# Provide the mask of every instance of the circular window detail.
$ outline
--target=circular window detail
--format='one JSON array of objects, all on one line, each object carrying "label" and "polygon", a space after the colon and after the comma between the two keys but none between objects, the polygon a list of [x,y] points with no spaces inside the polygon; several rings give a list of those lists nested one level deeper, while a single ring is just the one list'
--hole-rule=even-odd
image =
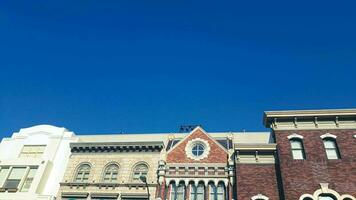
[{"label": "circular window detail", "polygon": [[198,144],[194,144],[192,148],[192,153],[193,155],[198,157],[202,155],[204,152],[205,148],[203,144],[197,143]]},{"label": "circular window detail", "polygon": [[199,160],[203,159],[207,157],[210,151],[210,147],[208,142],[205,140],[199,138],[195,138],[195,139],[189,141],[186,146],[185,151],[188,158],[190,158],[194,160]]}]

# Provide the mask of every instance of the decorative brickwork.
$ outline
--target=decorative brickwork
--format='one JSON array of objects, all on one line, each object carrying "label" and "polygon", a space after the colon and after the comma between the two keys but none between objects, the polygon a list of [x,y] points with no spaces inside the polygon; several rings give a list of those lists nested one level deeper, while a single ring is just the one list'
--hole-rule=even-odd
[{"label": "decorative brickwork", "polygon": [[275,164],[237,164],[236,169],[236,178],[237,184],[236,183],[237,196],[237,200],[250,200],[254,196],[260,194],[267,196],[271,200],[280,200],[278,192],[276,175]]},{"label": "decorative brickwork", "polygon": [[[228,157],[228,156],[227,152],[205,133],[200,129],[196,129],[195,132],[192,133],[181,142],[176,145],[169,153],[168,151],[167,159],[167,163],[227,163]],[[203,159],[199,160],[194,160],[187,157],[185,149],[188,142],[195,138],[199,138],[205,140],[209,143],[210,149],[210,151],[207,157]]]},{"label": "decorative brickwork", "polygon": [[[301,195],[306,193],[313,194],[316,190],[320,189],[320,183],[329,183],[329,188],[341,194],[350,194],[356,197],[356,142],[354,136],[356,134],[356,130],[297,130],[293,131],[275,131],[276,142],[277,142],[285,197],[288,200],[297,200]],[[332,134],[336,136],[336,141],[340,151],[341,159],[337,160],[329,160],[327,159],[323,143],[320,136],[327,133]],[[287,137],[294,133],[303,136],[303,140],[306,156],[306,160],[293,160],[289,141]]]}]

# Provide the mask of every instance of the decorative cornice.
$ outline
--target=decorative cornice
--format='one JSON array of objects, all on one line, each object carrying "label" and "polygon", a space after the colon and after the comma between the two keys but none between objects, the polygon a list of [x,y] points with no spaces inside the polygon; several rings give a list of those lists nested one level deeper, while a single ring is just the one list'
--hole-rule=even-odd
[{"label": "decorative cornice", "polygon": [[161,151],[164,147],[164,146],[163,142],[107,142],[105,143],[71,143],[70,146],[71,150],[73,153],[86,152],[99,152],[97,153],[106,152],[132,152],[136,151],[143,152],[157,152]]},{"label": "decorative cornice", "polygon": [[304,130],[327,129],[356,129],[356,109],[337,109],[333,110],[310,110],[288,111],[268,111],[264,113],[264,117],[263,122],[266,127],[271,128],[275,130]]},{"label": "decorative cornice", "polygon": [[276,111],[265,111],[265,116],[268,117],[277,117],[304,116],[351,116],[356,115],[356,109],[321,109],[319,110],[296,110]]},{"label": "decorative cornice", "polygon": [[[60,185],[61,186],[81,187],[86,187],[91,186],[100,187],[145,187],[146,185],[145,183],[139,182],[121,183],[106,183],[102,182],[90,183],[85,183],[67,182],[61,182]],[[148,183],[147,185],[151,187],[154,187],[158,185],[157,183]]]}]

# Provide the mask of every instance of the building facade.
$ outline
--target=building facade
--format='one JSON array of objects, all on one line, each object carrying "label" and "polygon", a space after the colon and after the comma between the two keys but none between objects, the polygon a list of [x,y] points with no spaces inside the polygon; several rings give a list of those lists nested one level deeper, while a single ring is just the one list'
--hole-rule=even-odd
[{"label": "building facade", "polygon": [[[52,180],[46,188],[53,188],[51,192],[56,192],[56,198],[64,200],[139,200],[143,199],[170,200],[356,200],[356,109],[338,110],[278,111],[264,112],[264,125],[271,130],[267,132],[207,132],[200,126],[182,133],[120,134],[98,135],[72,135],[61,151],[67,152],[61,163],[54,163],[61,171],[60,179],[47,179]],[[5,153],[1,153],[0,165],[5,172],[0,171],[0,182],[12,181],[10,169],[21,157],[18,151],[9,165]],[[36,186],[35,182],[43,179],[38,166],[36,174],[31,172],[32,167],[37,165],[26,164],[26,174],[33,174],[34,179],[29,191],[36,191],[37,195],[45,193],[43,183]],[[0,195],[25,195],[21,188],[29,175],[24,175],[25,181],[21,180],[15,192],[3,186]],[[9,147],[5,138],[1,145],[1,151],[6,151],[5,146]],[[24,132],[15,136],[23,138]],[[20,197],[11,199],[28,199]],[[34,199],[42,199],[41,195]]]},{"label": "building facade", "polygon": [[59,183],[62,179],[70,156],[70,152],[69,143],[75,143],[77,139],[73,133],[63,128],[46,125],[32,127],[23,129],[18,132],[13,134],[11,138],[3,138],[0,144],[0,200],[55,200],[60,186]]},{"label": "building facade", "polygon": [[265,112],[264,122],[266,126],[271,128],[274,139],[278,147],[278,160],[281,179],[280,180],[281,186],[279,189],[284,193],[282,198],[289,199],[299,199],[303,200],[316,199],[339,199],[346,200],[355,199],[356,193],[356,109],[347,109],[345,110],[284,111],[274,112]]}]

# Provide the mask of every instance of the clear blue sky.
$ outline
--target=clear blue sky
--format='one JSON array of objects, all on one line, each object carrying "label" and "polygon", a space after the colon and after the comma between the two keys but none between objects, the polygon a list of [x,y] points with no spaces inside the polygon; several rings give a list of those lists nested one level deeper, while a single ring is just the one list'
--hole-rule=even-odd
[{"label": "clear blue sky", "polygon": [[202,124],[207,131],[267,130],[262,126],[262,115],[264,110],[342,108],[356,107],[356,1],[212,1],[138,1],[134,0],[96,1],[87,0],[69,1],[6,1],[0,1],[0,137],[9,136],[20,128],[40,124],[63,126],[79,134],[94,133],[139,132],[174,132],[182,124]]}]

